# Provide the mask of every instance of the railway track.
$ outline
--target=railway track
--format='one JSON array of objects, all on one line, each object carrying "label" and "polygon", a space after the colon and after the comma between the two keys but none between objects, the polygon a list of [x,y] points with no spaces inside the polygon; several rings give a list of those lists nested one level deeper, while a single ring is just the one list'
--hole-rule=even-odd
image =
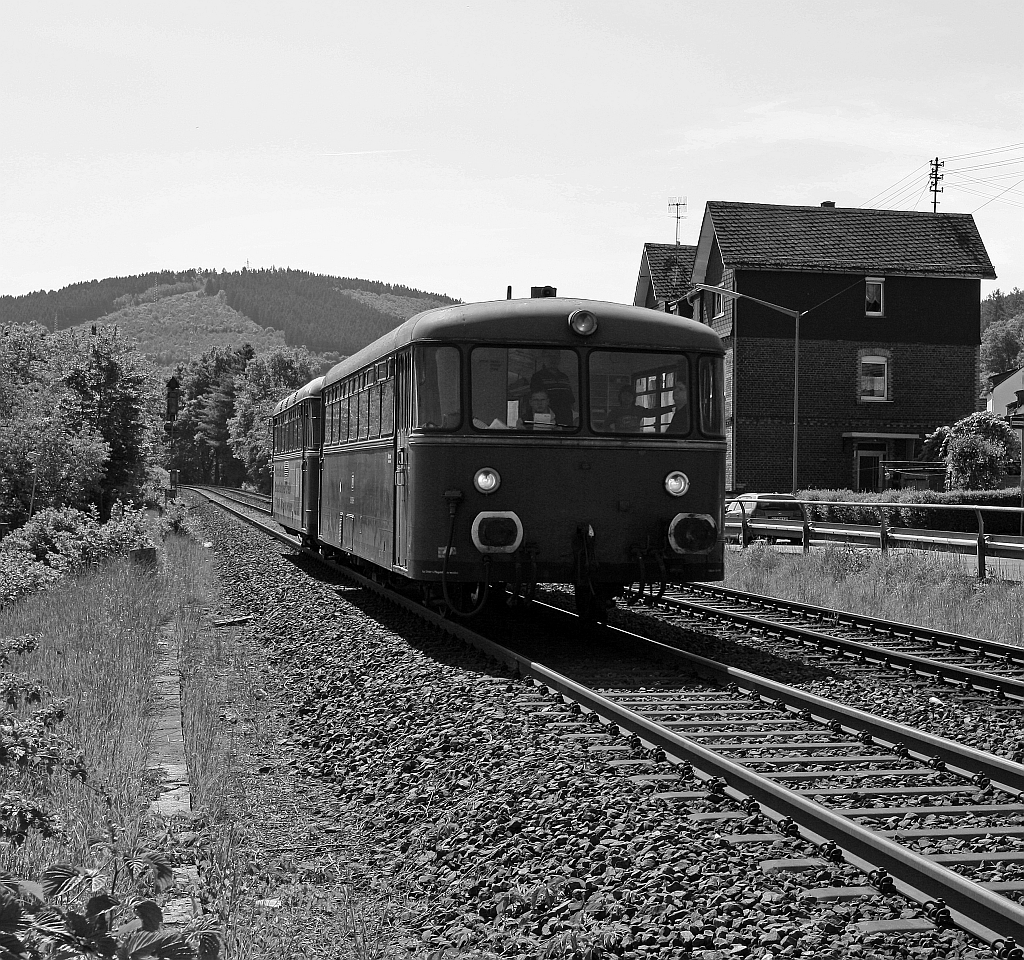
[{"label": "railway track", "polygon": [[212,492],[222,499],[245,506],[267,515],[272,515],[272,497],[264,494],[232,488],[203,485],[181,485],[181,489]]},{"label": "railway track", "polygon": [[[624,670],[621,656],[595,669],[590,657],[557,671],[533,659],[528,649],[513,649],[426,610],[411,600],[392,595],[392,600],[507,665],[512,671],[551,693],[552,701],[536,712],[540,722],[556,727],[562,736],[590,740],[623,775],[645,785],[676,811],[677,822],[712,820],[721,826],[723,843],[743,846],[767,870],[843,878],[843,883],[808,888],[808,896],[829,899],[902,895],[919,906],[921,915],[900,921],[899,929],[911,932],[952,924],[991,946],[997,958],[1024,959],[1024,909],[1016,899],[1024,890],[1024,766],[617,628],[601,628],[601,643],[631,649],[632,666]],[[568,613],[539,605],[558,634],[573,629]],[[253,517],[239,515],[296,548],[296,541]],[[350,573],[359,585],[382,592],[377,584]],[[780,842],[791,855],[779,857]]]},{"label": "railway track", "polygon": [[820,653],[823,662],[837,655],[871,669],[882,668],[1015,702],[1024,702],[1024,648],[934,629],[741,592],[710,584],[692,584],[681,590],[667,592],[658,605],[670,615],[680,614],[693,619],[739,627],[768,641],[776,652],[783,647],[813,658]]}]

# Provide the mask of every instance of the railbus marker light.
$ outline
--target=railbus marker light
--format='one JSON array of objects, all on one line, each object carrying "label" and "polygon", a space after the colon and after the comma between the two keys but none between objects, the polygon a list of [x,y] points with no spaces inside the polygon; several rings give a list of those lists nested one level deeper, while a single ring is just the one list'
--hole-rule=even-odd
[{"label": "railbus marker light", "polygon": [[589,336],[596,332],[597,328],[597,317],[593,312],[583,309],[579,309],[574,311],[570,314],[568,319],[571,330],[575,333],[582,336]]},{"label": "railbus marker light", "polygon": [[682,471],[672,471],[665,477],[664,484],[665,489],[672,497],[678,497],[682,496],[688,491],[690,483],[688,478]]},{"label": "railbus marker light", "polygon": [[481,494],[490,494],[496,492],[500,486],[501,480],[499,473],[494,468],[482,468],[477,470],[474,476],[474,486]]}]

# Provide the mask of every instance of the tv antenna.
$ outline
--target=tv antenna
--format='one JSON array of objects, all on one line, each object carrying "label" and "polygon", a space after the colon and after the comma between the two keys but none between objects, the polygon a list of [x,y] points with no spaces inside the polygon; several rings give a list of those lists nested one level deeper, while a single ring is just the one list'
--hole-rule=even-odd
[{"label": "tv antenna", "polygon": [[669,198],[668,203],[669,213],[674,214],[676,222],[675,235],[675,244],[679,246],[680,242],[679,230],[680,232],[680,221],[686,217],[687,204],[687,200],[685,196],[675,196]]}]

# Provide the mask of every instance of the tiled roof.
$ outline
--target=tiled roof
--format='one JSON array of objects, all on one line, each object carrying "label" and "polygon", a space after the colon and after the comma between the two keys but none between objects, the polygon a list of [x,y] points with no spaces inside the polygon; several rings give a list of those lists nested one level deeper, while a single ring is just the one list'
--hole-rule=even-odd
[{"label": "tiled roof", "polygon": [[651,277],[655,298],[660,301],[673,300],[683,296],[690,288],[692,270],[697,247],[693,246],[671,244],[645,243],[644,250],[651,272]]},{"label": "tiled roof", "polygon": [[709,201],[707,206],[726,266],[736,269],[782,269],[839,272],[895,273],[994,279],[996,275],[972,216],[967,214]]}]

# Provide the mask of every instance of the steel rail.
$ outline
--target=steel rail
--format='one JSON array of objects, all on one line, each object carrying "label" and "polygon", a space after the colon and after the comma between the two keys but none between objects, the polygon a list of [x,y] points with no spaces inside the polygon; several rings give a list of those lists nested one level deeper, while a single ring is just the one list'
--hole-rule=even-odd
[{"label": "steel rail", "polygon": [[[901,636],[928,641],[960,651],[999,658],[1024,666],[1024,648],[1012,644],[959,634],[935,628],[879,618],[853,612],[832,609],[796,601],[749,593],[708,583],[695,583],[685,585],[689,591],[736,602],[791,612],[810,619],[825,620],[892,636]],[[677,599],[670,592],[669,599]]]},{"label": "steel rail", "polygon": [[[871,877],[888,877],[893,889],[925,908],[943,900],[955,925],[993,947],[1002,956],[1015,960],[1024,956],[1014,945],[1024,942],[1024,907],[850,820],[851,811],[833,811],[649,719],[619,703],[422,606],[343,566],[323,561],[359,585],[380,594],[444,632],[472,646],[513,671],[600,718],[613,735],[625,729],[679,764],[690,764],[707,778],[724,781],[723,793],[738,801],[752,797],[772,821],[792,821],[806,838],[820,847],[833,843],[842,848],[845,858]],[[802,719],[820,719],[836,730],[868,731],[874,740],[900,747],[921,758],[935,756],[946,760],[948,770],[965,775],[982,773],[1000,788],[1019,798],[1024,782],[1024,766],[888,721],[615,627],[604,627],[611,634],[633,642],[639,641],[690,663],[696,672],[800,713]],[[239,518],[279,540],[322,560],[319,554],[301,546],[298,541],[220,503]],[[546,608],[562,616],[570,615],[556,608]],[[954,814],[956,808],[937,808]],[[198,491],[212,500],[216,496]]]},{"label": "steel rail", "polygon": [[672,608],[689,611],[705,619],[710,618],[743,625],[757,631],[781,636],[823,649],[833,649],[845,654],[855,654],[862,660],[904,670],[915,675],[963,685],[976,690],[1015,700],[1024,701],[1024,680],[999,675],[881,647],[796,625],[785,624],[741,612],[728,610],[679,598],[662,597],[661,603]]}]

